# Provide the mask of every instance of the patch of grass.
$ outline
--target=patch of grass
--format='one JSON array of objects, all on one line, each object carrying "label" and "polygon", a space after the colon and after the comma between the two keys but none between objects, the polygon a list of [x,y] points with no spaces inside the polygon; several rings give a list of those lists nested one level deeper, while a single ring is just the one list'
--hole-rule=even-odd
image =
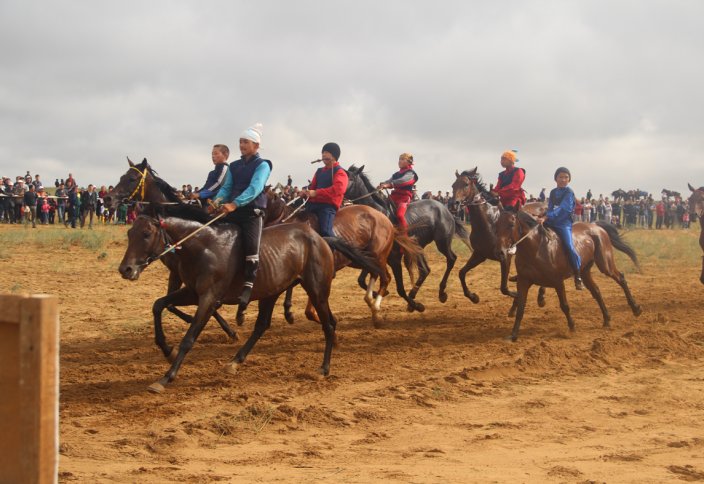
[{"label": "patch of grass", "polygon": [[0,254],[0,259],[9,259],[12,247],[29,244],[42,248],[55,247],[66,249],[73,246],[95,251],[103,250],[104,254],[109,243],[115,240],[120,234],[111,227],[102,227],[98,230],[78,229],[67,229],[61,225],[55,226],[45,226],[31,232],[23,231],[0,231],[0,246],[2,250]]}]

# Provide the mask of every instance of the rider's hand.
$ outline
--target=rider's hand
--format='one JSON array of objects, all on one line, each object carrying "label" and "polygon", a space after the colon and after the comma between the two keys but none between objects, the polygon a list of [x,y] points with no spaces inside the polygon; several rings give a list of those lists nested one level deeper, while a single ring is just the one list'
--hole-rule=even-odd
[{"label": "rider's hand", "polygon": [[316,197],[317,191],[313,189],[314,190],[308,190],[308,195],[311,199],[312,198]]},{"label": "rider's hand", "polygon": [[237,209],[237,205],[234,203],[225,203],[227,204],[222,204],[220,208],[221,213],[229,213],[234,211]]},{"label": "rider's hand", "polygon": [[190,197],[191,200],[195,200],[200,198],[199,195],[199,193],[195,192],[191,194]]},{"label": "rider's hand", "polygon": [[543,225],[547,217],[541,216],[537,218],[537,222],[541,225]]}]

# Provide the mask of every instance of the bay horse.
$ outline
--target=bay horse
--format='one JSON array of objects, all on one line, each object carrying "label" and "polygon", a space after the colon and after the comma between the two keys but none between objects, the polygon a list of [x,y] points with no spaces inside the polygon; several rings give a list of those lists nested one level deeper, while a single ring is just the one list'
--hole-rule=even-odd
[{"label": "bay horse", "polygon": [[[496,225],[497,235],[503,250],[508,250],[509,246],[523,238],[516,247],[516,260],[518,296],[516,300],[517,307],[511,340],[516,342],[525,307],[528,291],[532,285],[555,288],[561,308],[566,317],[570,331],[574,331],[575,327],[566,296],[564,280],[571,277],[573,272],[569,259],[558,236],[554,232],[546,230],[530,214],[520,211],[516,213],[506,210],[501,213]],[[590,272],[594,264],[602,273],[616,281],[623,290],[628,303],[634,315],[639,316],[642,310],[633,297],[627,284],[624,274],[617,269],[614,254],[614,249],[624,252],[640,270],[637,257],[633,249],[621,239],[616,228],[613,225],[600,221],[595,223],[577,223],[573,225],[573,235],[574,245],[581,259],[581,276],[585,285],[598,304],[603,316],[603,327],[610,328],[610,316],[604,302],[599,289]]]},{"label": "bay horse", "polygon": [[[424,248],[433,241],[438,250],[446,259],[446,268],[439,286],[439,300],[444,304],[447,300],[446,286],[449,276],[455,264],[457,257],[452,248],[452,239],[456,236],[471,249],[469,232],[465,228],[452,214],[444,204],[432,199],[425,199],[410,203],[406,215],[408,225],[408,235],[414,238],[420,246]],[[392,219],[395,215],[388,198],[379,193],[364,171],[364,165],[357,167],[353,165],[347,170],[349,180],[345,198],[354,203],[371,207]],[[414,299],[430,272],[430,268],[424,255],[419,258],[418,263],[419,276],[409,294],[406,294],[403,280],[401,251],[396,248],[391,252],[388,262],[392,269],[396,283],[397,292],[408,304],[408,311],[417,310],[421,312],[426,308]],[[360,286],[367,277],[363,273],[360,277]]]},{"label": "bay horse", "polygon": [[[334,234],[351,245],[372,255],[380,267],[385,268],[377,275],[372,273],[368,285],[362,285],[362,276],[369,273],[365,268],[351,261],[342,254],[335,252],[335,268],[336,272],[347,266],[363,270],[358,281],[366,291],[364,299],[372,312],[372,321],[376,328],[380,323],[379,315],[381,308],[381,301],[388,293],[387,289],[390,282],[390,275],[386,268],[391,251],[395,245],[401,248],[407,256],[411,266],[417,265],[423,250],[413,239],[395,229],[390,220],[383,214],[369,207],[360,205],[351,205],[339,209],[334,219],[333,228]],[[297,222],[305,222],[317,229],[317,218],[304,210],[295,215],[292,221]],[[287,321],[292,324],[294,317],[290,310],[292,303],[292,288],[287,291],[284,303],[284,314]],[[316,320],[314,314],[308,309],[306,313],[308,319]],[[375,293],[373,288],[378,278],[380,287]]]},{"label": "bay horse", "polygon": [[[129,168],[121,177],[114,187],[103,199],[106,207],[110,209],[116,209],[118,204],[123,200],[133,201],[148,204],[163,204],[186,205],[178,195],[177,190],[164,181],[149,164],[145,157],[140,164],[135,164],[127,157]],[[170,253],[161,258],[162,263],[169,269],[169,278],[167,288],[167,294],[175,291],[181,287],[182,283],[174,255]],[[213,316],[226,334],[233,340],[238,339],[237,333],[233,331],[227,322],[218,312],[214,311]],[[166,309],[187,323],[192,324],[194,318],[172,305],[168,305]]]},{"label": "bay horse", "polygon": [[[224,222],[203,227],[211,218],[201,210],[183,205],[166,208],[167,217],[162,219],[144,215],[138,217],[128,232],[128,246],[118,270],[124,279],[137,280],[144,269],[174,241],[200,230],[173,252],[184,286],[156,300],[153,306],[155,338],[156,343],[172,364],[164,376],[149,387],[150,391],[160,393],[175,378],[184,359],[215,310],[222,304],[237,304],[243,283],[243,262],[240,231],[237,226]],[[273,309],[280,294],[294,284],[301,283],[319,317],[325,337],[325,347],[321,373],[328,376],[337,321],[331,311],[328,302],[334,271],[332,248],[343,253],[355,263],[377,275],[384,270],[373,259],[338,238],[322,238],[306,224],[292,224],[269,227],[263,230],[260,253],[260,263],[251,301],[259,300],[259,313],[251,336],[226,366],[226,371],[234,373],[271,323]],[[198,305],[193,321],[183,338],[177,351],[167,344],[161,323],[161,310],[169,305]]]},{"label": "bay horse", "polygon": [[[704,252],[704,187],[695,189],[688,182],[688,186],[692,194],[687,201],[691,211],[696,214],[699,219],[700,233],[699,244]],[[704,285],[704,258],[703,256],[702,267],[702,271],[700,277],[700,282]]]},{"label": "bay horse", "polygon": [[[456,179],[452,186],[454,199],[459,201],[461,206],[467,206],[469,210],[469,218],[471,227],[470,240],[473,250],[472,254],[460,271],[459,276],[465,296],[475,304],[479,302],[479,296],[469,290],[466,280],[466,276],[470,270],[487,260],[500,261],[501,270],[500,293],[516,298],[517,293],[509,290],[508,285],[508,277],[511,261],[511,255],[501,250],[496,234],[496,224],[501,209],[488,203],[496,198],[486,188],[476,168],[455,173]],[[547,206],[544,202],[532,202],[523,206],[521,210],[535,216],[544,214]],[[544,296],[545,291],[541,288],[538,297],[538,303],[541,307],[545,305]]]}]

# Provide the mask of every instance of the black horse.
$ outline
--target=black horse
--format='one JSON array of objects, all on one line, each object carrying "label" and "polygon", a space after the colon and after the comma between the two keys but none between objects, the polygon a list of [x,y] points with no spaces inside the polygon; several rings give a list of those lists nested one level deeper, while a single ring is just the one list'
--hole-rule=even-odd
[{"label": "black horse", "polygon": [[[435,241],[437,249],[446,257],[446,269],[439,287],[439,300],[443,303],[447,301],[446,287],[448,278],[457,258],[452,249],[452,240],[456,235],[470,248],[468,231],[451,213],[446,206],[435,200],[427,199],[410,203],[405,217],[409,225],[408,235],[414,237],[422,248]],[[347,171],[349,180],[345,198],[356,204],[367,205],[385,214],[395,222],[394,211],[388,198],[379,193],[364,171],[364,166],[358,167],[351,165]],[[398,294],[407,301],[409,311],[417,310],[422,312],[425,308],[422,304],[415,301],[415,297],[430,272],[430,268],[424,256],[420,257],[418,262],[419,276],[409,294],[406,294],[403,282],[402,265],[403,254],[396,245],[389,256],[388,263],[394,274]],[[359,279],[360,286],[365,287],[366,273],[362,272]]]}]

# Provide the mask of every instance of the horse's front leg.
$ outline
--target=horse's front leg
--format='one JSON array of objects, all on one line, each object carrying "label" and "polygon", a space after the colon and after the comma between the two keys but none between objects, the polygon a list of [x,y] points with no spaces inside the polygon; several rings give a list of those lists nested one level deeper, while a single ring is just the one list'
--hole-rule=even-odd
[{"label": "horse's front leg", "polygon": [[174,305],[194,305],[198,304],[198,298],[194,291],[188,288],[184,287],[168,294],[165,296],[156,300],[153,305],[152,309],[154,320],[154,325],[155,343],[162,351],[165,357],[172,362],[175,358],[175,350],[167,344],[162,324],[162,315],[164,308]]},{"label": "horse's front leg", "polygon": [[217,303],[214,291],[211,290],[198,296],[198,308],[194,317],[194,323],[190,325],[179,346],[178,352],[170,368],[162,378],[148,387],[149,390],[156,393],[161,393],[165,389],[166,385],[174,380],[185,358],[186,354],[190,351],[199,335],[214,312]]},{"label": "horse's front leg", "polygon": [[486,258],[475,251],[472,254],[469,259],[462,268],[459,273],[459,276],[465,297],[469,298],[475,304],[479,302],[479,298],[477,294],[471,292],[468,287],[466,280],[466,276],[469,271],[486,260]]},{"label": "horse's front leg", "polygon": [[517,293],[509,290],[508,287],[508,276],[512,257],[509,255],[503,255],[499,258],[501,269],[501,281],[500,290],[502,294],[507,295],[513,298],[517,298]]}]

